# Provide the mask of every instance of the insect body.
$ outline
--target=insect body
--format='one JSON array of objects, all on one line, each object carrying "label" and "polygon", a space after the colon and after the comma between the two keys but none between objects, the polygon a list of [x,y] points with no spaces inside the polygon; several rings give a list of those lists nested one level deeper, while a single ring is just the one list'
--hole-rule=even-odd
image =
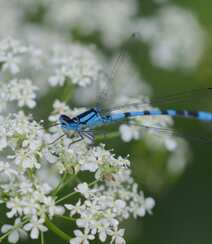
[{"label": "insect body", "polygon": [[179,110],[167,109],[165,110],[155,109],[143,111],[118,112],[110,113],[106,115],[102,115],[101,112],[94,108],[93,108],[84,112],[73,118],[71,118],[64,114],[59,117],[59,122],[61,127],[64,131],[66,133],[71,131],[75,132],[79,135],[79,139],[75,140],[71,144],[82,140],[86,137],[93,142],[94,140],[93,129],[99,126],[107,125],[115,122],[119,122],[132,117],[151,116],[159,116],[164,115],[174,117],[194,118],[203,121],[212,121],[212,112],[197,111],[199,112],[184,110]]}]

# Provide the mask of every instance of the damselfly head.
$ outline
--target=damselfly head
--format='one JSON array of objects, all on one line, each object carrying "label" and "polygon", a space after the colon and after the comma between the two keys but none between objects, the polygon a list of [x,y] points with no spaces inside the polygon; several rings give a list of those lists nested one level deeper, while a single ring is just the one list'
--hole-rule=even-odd
[{"label": "damselfly head", "polygon": [[78,121],[76,118],[71,118],[66,115],[62,114],[61,116],[60,114],[59,121],[62,128],[67,130],[68,129],[75,129]]},{"label": "damselfly head", "polygon": [[62,114],[61,116],[60,114],[59,121],[60,123],[62,128],[66,128],[72,121],[72,119],[66,115]]}]

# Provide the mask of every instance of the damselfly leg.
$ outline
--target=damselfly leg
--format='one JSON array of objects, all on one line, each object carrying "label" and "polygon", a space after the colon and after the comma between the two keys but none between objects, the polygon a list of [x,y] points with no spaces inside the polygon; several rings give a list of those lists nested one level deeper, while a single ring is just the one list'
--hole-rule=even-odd
[{"label": "damselfly leg", "polygon": [[53,141],[48,144],[51,145],[52,145],[64,137],[66,134],[63,134],[57,138]]},{"label": "damselfly leg", "polygon": [[85,139],[84,138],[84,137],[82,133],[80,132],[78,132],[79,138],[78,138],[70,143],[68,147],[69,148],[74,144],[79,142]]},{"label": "damselfly leg", "polygon": [[78,132],[79,138],[78,138],[70,143],[69,146],[69,148],[74,144],[83,140],[86,138],[89,140],[89,144],[93,145],[95,140],[94,134],[92,130],[82,130]]}]

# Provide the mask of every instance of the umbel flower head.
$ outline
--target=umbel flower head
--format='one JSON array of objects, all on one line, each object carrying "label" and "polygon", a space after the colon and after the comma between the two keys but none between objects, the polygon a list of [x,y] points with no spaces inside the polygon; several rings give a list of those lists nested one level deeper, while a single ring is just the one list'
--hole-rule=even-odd
[{"label": "umbel flower head", "polygon": [[[114,239],[121,220],[122,221],[132,215],[136,218],[144,216],[146,212],[150,212],[154,206],[154,200],[151,198],[144,198],[143,192],[139,191],[137,185],[131,176],[131,172],[129,168],[130,164],[128,160],[121,157],[116,157],[102,145],[92,148],[87,146],[86,142],[76,144],[71,148],[68,147],[71,141],[69,138],[59,141],[53,146],[49,146],[48,141],[49,137],[54,137],[54,135],[44,131],[42,127],[22,112],[19,112],[2,119],[1,127],[4,132],[4,148],[10,148],[10,152],[0,166],[1,183],[0,187],[1,191],[1,201],[8,209],[6,215],[9,219],[14,219],[14,225],[6,232],[10,241],[19,240],[17,236],[20,231],[24,231],[33,239],[37,239],[40,233],[48,230],[51,226],[48,221],[53,221],[55,217],[71,216],[71,220],[76,222],[77,228],[83,229],[82,233],[79,229],[73,232],[77,235],[70,243],[80,243],[85,237],[91,240],[98,236],[101,241],[105,241],[108,236]],[[94,181],[90,183],[83,181],[70,190],[70,194],[59,198],[58,194],[63,188],[68,181],[73,181],[78,182],[78,175],[83,171],[89,172],[93,175]],[[46,167],[54,169],[56,178],[56,183],[52,184],[47,178],[45,182],[39,173]],[[78,196],[78,202],[72,202],[71,198],[74,195]],[[4,224],[1,231],[5,232],[6,227]],[[19,224],[15,223],[19,220]],[[16,235],[16,238],[11,236]]]},{"label": "umbel flower head", "polygon": [[[5,214],[9,221],[0,227],[2,234],[0,241],[8,238],[9,243],[16,243],[23,238],[29,238],[33,239],[44,238],[44,232],[52,231],[60,235],[60,237],[72,243],[88,243],[94,239],[98,239],[103,242],[110,238],[111,243],[125,243],[124,234],[125,232],[120,223],[131,216],[135,218],[144,217],[147,213],[151,213],[155,203],[151,197],[145,198],[143,192],[138,187],[131,174],[129,159],[117,156],[111,150],[107,150],[105,145],[101,144],[92,147],[85,141],[69,146],[73,139],[68,136],[51,144],[61,133],[60,128],[45,129],[43,123],[35,121],[34,117],[23,110],[27,107],[33,112],[37,105],[37,93],[39,89],[37,85],[33,83],[33,77],[22,77],[25,69],[33,69],[34,51],[39,49],[23,45],[11,39],[0,42],[1,65],[0,69],[2,80],[0,94],[1,98],[0,131],[0,150],[1,154],[0,169],[0,203],[7,208]],[[76,57],[76,64],[72,67],[66,67],[69,77],[73,83],[83,86],[88,84],[79,82],[85,76],[97,78],[101,69],[100,64],[91,70],[86,62],[91,59],[90,68],[94,63],[95,58],[89,50],[84,50],[77,46],[72,55],[73,62]],[[53,122],[65,110],[70,114],[76,114],[84,109],[71,110],[65,103],[57,101],[54,104],[54,110],[48,119]],[[62,231],[57,231],[59,227],[55,226],[54,222],[56,218],[61,218],[67,221],[76,223],[75,229],[66,234]],[[67,60],[59,55],[46,63],[54,65],[66,65]],[[62,85],[60,80],[47,75],[46,79],[50,81],[51,85]],[[43,51],[39,51],[40,62],[44,62],[43,57]],[[16,109],[11,109],[11,104],[17,103]],[[24,59],[31,57],[31,64]],[[90,180],[85,180],[83,174],[87,175]],[[40,72],[44,69],[37,66]],[[84,52],[84,56],[79,52]]]}]

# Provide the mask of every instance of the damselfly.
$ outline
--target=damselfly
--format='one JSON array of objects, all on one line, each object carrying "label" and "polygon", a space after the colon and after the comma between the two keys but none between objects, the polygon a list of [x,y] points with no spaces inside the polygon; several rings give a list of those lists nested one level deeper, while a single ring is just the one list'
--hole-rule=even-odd
[{"label": "damselfly", "polygon": [[[207,122],[212,122],[212,112],[200,111],[179,110],[171,109],[163,109],[139,110],[123,112],[121,111],[116,111],[119,110],[126,107],[126,106],[139,105],[139,103],[134,103],[126,105],[114,107],[111,111],[104,113],[98,108],[91,108],[75,117],[71,118],[64,114],[60,115],[59,119],[59,123],[58,123],[64,132],[64,134],[55,140],[60,139],[68,133],[73,132],[78,135],[78,138],[71,143],[72,144],[80,141],[86,138],[93,142],[95,138],[94,134],[95,128],[100,126],[109,125],[116,122],[121,122],[127,120],[131,118],[149,116],[165,116],[176,117],[191,118]],[[165,100],[156,99],[155,101],[162,104],[166,101],[168,103],[172,101],[177,98],[178,99],[183,97],[183,93],[179,94],[168,96]],[[212,92],[212,88],[207,88],[205,92]],[[160,129],[164,130],[164,128],[155,128],[160,130]]]},{"label": "damselfly", "polygon": [[[122,112],[116,110],[122,110],[122,108],[126,108],[126,104],[125,106],[120,106],[114,107],[108,111],[104,112],[98,107],[91,108],[75,117],[71,118],[64,114],[60,115],[58,124],[63,129],[64,134],[57,138],[53,143],[64,136],[70,132],[74,132],[79,137],[70,144],[78,142],[86,138],[93,143],[95,138],[94,134],[96,127],[107,125],[117,122],[121,122],[129,119],[138,117],[155,116],[165,116],[176,117],[193,118],[202,121],[212,121],[212,112],[200,111],[181,110],[171,109],[166,109],[132,110]],[[198,90],[189,91],[168,96],[153,100],[157,106],[166,103],[166,104],[180,98],[183,100],[192,93],[197,94],[202,89],[196,89]],[[121,58],[125,52],[119,56],[112,71],[112,76],[113,76],[120,62]],[[203,89],[203,92],[208,92],[212,94],[212,88]],[[134,105],[142,105],[142,102],[139,103],[127,104],[128,107]],[[130,39],[135,37],[134,33],[130,38]],[[155,128],[159,130],[165,128]],[[146,128],[148,126],[142,126]]]}]

